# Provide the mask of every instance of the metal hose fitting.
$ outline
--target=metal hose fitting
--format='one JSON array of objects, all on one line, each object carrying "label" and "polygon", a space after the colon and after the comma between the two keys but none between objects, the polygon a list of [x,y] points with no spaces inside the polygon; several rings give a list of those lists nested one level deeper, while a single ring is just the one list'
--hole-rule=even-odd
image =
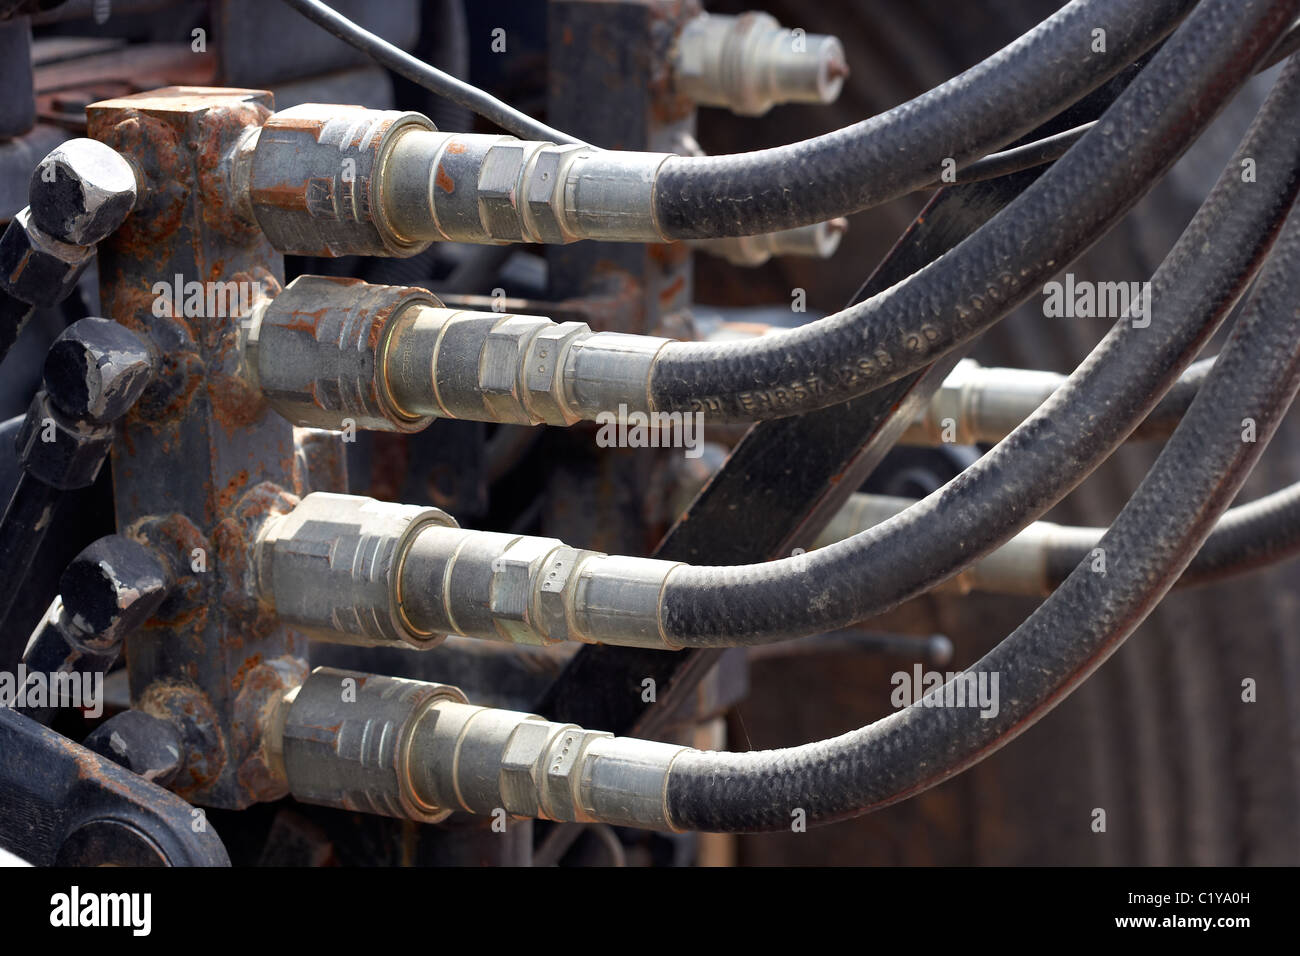
[{"label": "metal hose fitting", "polygon": [[354,496],[319,492],[306,495],[291,512],[266,519],[256,541],[254,559],[258,595],[285,623],[318,639],[358,645],[395,645],[425,649],[439,644],[446,634],[414,624],[403,611],[402,566],[412,540],[429,526],[455,527],[455,521],[441,509],[391,504]]},{"label": "metal hose fitting", "polygon": [[724,107],[740,115],[761,116],[775,105],[786,103],[832,103],[838,96],[849,72],[842,44],[836,37],[783,28],[776,19],[766,13],[748,12],[738,16],[703,14],[689,21],[682,29],[673,60],[676,89],[701,105]]},{"label": "metal hose fitting", "polygon": [[422,114],[307,103],[272,115],[255,137],[240,145],[240,161],[234,164],[236,204],[256,221],[275,247],[283,253],[324,256],[364,255],[411,256],[425,249],[431,241],[565,243],[585,238],[637,242],[665,241],[654,217],[653,190],[659,167],[673,154],[613,151],[519,139],[502,135],[439,132]]},{"label": "metal hose fitting", "polygon": [[655,559],[615,556],[573,548],[556,539],[460,529],[449,516],[435,508],[422,508],[330,493],[306,495],[292,512],[267,520],[256,543],[258,594],[286,623],[323,639],[352,644],[402,644],[419,648],[433,647],[445,634],[539,646],[569,640],[671,649],[659,626],[659,598],[668,575],[679,564]]},{"label": "metal hose fitting", "polygon": [[339,430],[348,427],[406,432],[424,429],[434,416],[516,424],[568,425],[619,410],[648,410],[648,384],[657,354],[670,339],[594,331],[582,322],[555,323],[546,317],[448,309],[423,289],[369,284],[357,280],[303,276],[254,311],[244,328],[245,374],[259,386],[273,408],[296,425]]},{"label": "metal hose fitting", "polygon": [[459,690],[449,686],[318,667],[301,687],[284,698],[270,745],[293,795],[302,801],[435,823],[454,810],[571,822],[599,822],[674,831],[666,806],[667,777],[672,763],[684,746],[614,736],[545,720],[535,715],[469,705]]}]

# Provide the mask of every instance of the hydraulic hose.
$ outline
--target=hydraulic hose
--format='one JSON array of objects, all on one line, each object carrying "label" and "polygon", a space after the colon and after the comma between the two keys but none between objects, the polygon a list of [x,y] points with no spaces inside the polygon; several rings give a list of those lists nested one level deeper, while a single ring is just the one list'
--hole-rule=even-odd
[{"label": "hydraulic hose", "polygon": [[[964,184],[996,178],[1055,161],[1095,125],[1095,120],[1027,143],[985,156],[963,168],[954,181]],[[1294,23],[1288,30],[1265,62],[1261,64],[1260,71],[1268,69],[1300,49],[1300,23]],[[945,185],[941,180],[932,182],[926,188],[935,188]]]},{"label": "hydraulic hose", "polygon": [[1276,43],[1289,12],[1264,6],[1211,2],[1201,4],[1082,140],[1001,212],[954,249],[895,286],[844,311],[799,328],[741,342],[663,344],[650,370],[650,407],[669,412],[702,410],[715,421],[743,421],[794,414],[842,402],[907,374],[983,332],[1044,286],[1045,281],[1091,246],[1141,198],[1185,150]]},{"label": "hydraulic hose", "polygon": [[[1144,417],[1230,311],[1267,252],[1300,186],[1300,65],[1290,63],[1219,181],[1152,279],[1151,325],[1138,329],[1122,318],[1072,375],[1033,415],[965,472],[905,512],[864,533],[796,559],[727,568],[678,566],[668,574],[662,593],[660,627],[666,644],[677,646],[716,646],[765,643],[837,628],[884,611],[942,581],[994,548],[1061,499],[1114,450]],[[1216,43],[1236,20],[1240,5],[1211,1],[1193,15],[1183,30],[1207,26]],[[1252,183],[1242,183],[1240,160],[1252,156],[1268,173]]]},{"label": "hydraulic hose", "polygon": [[[660,648],[758,645],[833,630],[872,616],[943,582],[1005,542],[1067,494],[1106,458],[1147,415],[1235,305],[1270,248],[1300,187],[1300,61],[1287,67],[1210,195],[1152,278],[1150,322],[1119,321],[1069,379],[1025,422],[962,474],[906,511],[845,541],[779,561],[730,567],[698,567],[662,560],[597,554],[568,547],[558,540],[459,529],[440,513],[420,516],[363,499],[310,494],[293,512],[271,522],[259,539],[262,596],[290,625],[333,638],[428,647],[446,633],[532,644],[571,640]],[[1200,28],[1232,45],[1248,44],[1261,18],[1300,6],[1300,0],[1252,0],[1244,27],[1228,0],[1210,0],[1188,21],[1194,43],[1203,40]],[[328,541],[330,555],[372,550],[375,536],[384,541],[391,565],[369,561],[360,577],[353,561],[339,558],[335,578],[306,572]],[[340,624],[339,604],[368,608],[349,617],[356,630]],[[1240,162],[1247,156],[1256,162],[1256,178],[1243,182]]]},{"label": "hydraulic hose", "polygon": [[[1205,385],[1159,459],[1100,545],[1115,559],[1104,575],[1084,561],[1036,612],[984,658],[883,720],[836,738],[782,750],[742,753],[706,752],[674,744],[611,735],[524,713],[470,705],[456,688],[321,668],[277,706],[269,748],[282,756],[285,781],[296,799],[354,810],[380,806],[393,815],[435,823],[454,810],[675,830],[768,832],[799,823],[830,823],[900,801],[955,775],[1015,738],[1088,677],[1134,631],[1176,579],[1247,476],[1300,385],[1300,211],[1292,217],[1240,322]],[[298,548],[276,553],[269,569],[277,579],[284,559],[292,581],[304,555],[318,562],[323,553],[316,514],[338,519],[326,498],[350,503],[365,540],[402,507],[315,493],[308,496],[281,530],[295,537],[294,524],[306,533]],[[502,567],[497,586],[459,609],[469,620],[523,598],[527,567],[538,563],[552,570],[540,587],[554,599],[535,610],[564,616],[560,571],[576,554],[538,554],[534,546],[490,559]],[[350,677],[361,696],[345,715],[338,711],[339,685]],[[1259,422],[1258,441],[1243,443],[1237,429],[1246,416]],[[468,534],[459,546],[481,552],[484,539]],[[379,753],[364,742],[389,739],[400,743]],[[353,540],[345,565],[359,547],[373,555],[371,541]],[[456,575],[450,566],[438,587],[456,589]],[[459,531],[429,526],[424,534]]]},{"label": "hydraulic hose", "polygon": [[[1178,578],[1246,478],[1300,387],[1300,213],[1291,217],[1261,275],[1258,288],[1201,391],[1143,483],[1099,544],[1113,559],[1106,574],[1094,573],[1086,561],[1015,631],[965,674],[999,676],[997,713],[971,706],[943,706],[959,677],[897,713],[839,738],[782,750],[745,753],[711,753],[689,750],[674,755],[666,777],[666,815],[675,826],[691,830],[762,831],[789,828],[792,814],[802,810],[808,822],[832,822],[892,804],[943,782],[1005,745],[1052,709],[1106,660],[1141,623]],[[1246,416],[1258,422],[1258,441],[1242,442],[1239,425]]]},{"label": "hydraulic hose", "polygon": [[[1300,482],[1251,502],[1229,508],[1174,586],[1194,586],[1242,574],[1300,556]],[[1096,550],[1107,529],[1103,527],[1082,527],[1035,521],[1002,546],[941,584],[942,589],[962,594],[970,591],[1039,596],[1049,595],[1080,562],[1097,557]],[[915,503],[908,498],[855,493],[812,545],[819,548],[851,536],[906,510]]]}]

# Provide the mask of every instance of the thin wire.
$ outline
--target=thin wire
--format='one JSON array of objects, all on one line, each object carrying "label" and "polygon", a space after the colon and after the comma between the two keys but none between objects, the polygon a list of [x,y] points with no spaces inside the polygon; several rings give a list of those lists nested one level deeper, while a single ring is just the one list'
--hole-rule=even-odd
[{"label": "thin wire", "polygon": [[561,144],[591,145],[538,121],[481,90],[422,61],[356,24],[319,0],[283,0],[286,4],[339,39],[360,50],[378,63],[411,81],[489,120],[506,131],[525,139],[548,141]]}]

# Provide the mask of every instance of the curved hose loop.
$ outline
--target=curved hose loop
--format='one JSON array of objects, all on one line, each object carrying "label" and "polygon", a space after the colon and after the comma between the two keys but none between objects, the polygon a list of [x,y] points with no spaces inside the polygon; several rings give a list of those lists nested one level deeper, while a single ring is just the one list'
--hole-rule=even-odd
[{"label": "curved hose loop", "polygon": [[746,421],[792,415],[844,402],[915,371],[987,330],[1041,289],[1046,281],[1100,239],[1165,173],[1274,46],[1287,23],[1284,12],[1257,19],[1213,6],[1198,9],[1081,140],[1017,198],[962,243],[898,284],[845,310],[799,328],[738,342],[669,342],[658,352],[650,378],[650,402],[656,412],[703,412],[709,422]]},{"label": "curved hose loop", "polygon": [[726,156],[670,158],[659,171],[655,188],[655,217],[666,239],[685,239],[752,235],[817,223],[869,208],[924,186],[948,168],[958,169],[1033,130],[1131,63],[1167,35],[1195,4],[1184,0],[1074,0],[993,55],[945,83],[897,107],[832,133],[776,148]]},{"label": "curved hose loop", "polygon": [[[668,810],[675,825],[698,830],[757,831],[787,828],[793,810],[802,809],[811,823],[831,822],[892,804],[947,780],[1013,740],[1072,692],[1124,642],[1176,581],[1248,475],[1300,386],[1300,213],[1293,213],[1260,277],[1259,285],[1207,382],[1141,486],[1099,544],[1109,556],[1107,574],[1095,573],[1086,561],[1023,624],[968,671],[900,711],[869,726],[834,739],[784,750],[736,754],[684,752],[673,762],[667,785]],[[957,688],[981,676],[998,691],[993,709],[954,705]],[[1258,441],[1242,442],[1239,429],[1243,416],[1259,422]]]},{"label": "curved hose loop", "polygon": [[[1293,63],[1282,75],[1219,181],[1152,279],[1150,324],[1142,327],[1122,318],[1054,395],[999,444],[958,477],[902,513],[862,533],[794,560],[718,568],[681,566],[670,573],[661,598],[660,630],[674,646],[720,646],[761,644],[838,628],[883,612],[953,576],[1042,515],[1106,459],[1142,421],[1231,310],[1264,259],[1300,187],[1300,80]],[[1212,0],[1183,27],[1188,31],[1205,12],[1211,29],[1173,37],[1165,52],[1223,42],[1218,31],[1237,21],[1241,5],[1225,0]],[[1269,173],[1252,183],[1242,183],[1240,160],[1248,155]],[[1278,14],[1271,3],[1257,2],[1251,11],[1258,17]],[[1250,43],[1248,25],[1235,34],[1237,43]],[[1244,63],[1236,75],[1243,80],[1250,68]],[[1218,82],[1212,77],[1201,80],[1202,87]]]}]

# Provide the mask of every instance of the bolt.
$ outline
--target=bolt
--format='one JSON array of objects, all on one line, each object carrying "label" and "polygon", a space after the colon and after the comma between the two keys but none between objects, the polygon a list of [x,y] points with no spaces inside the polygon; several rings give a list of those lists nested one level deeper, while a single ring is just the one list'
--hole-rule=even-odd
[{"label": "bolt", "polygon": [[148,350],[134,333],[118,323],[103,318],[89,317],[70,325],[56,340],[49,350],[44,367],[44,383],[51,400],[72,419],[93,424],[106,424],[121,418],[140,396],[152,373],[152,359]]},{"label": "bolt", "polygon": [[118,228],[131,210],[136,198],[136,181],[132,168],[125,158],[111,148],[95,140],[80,138],[65,142],[47,154],[33,173],[29,188],[29,197],[33,220],[41,231],[63,242],[83,246],[94,245]]},{"label": "bolt", "polygon": [[165,597],[168,587],[165,571],[153,551],[133,540],[119,535],[109,535],[94,542],[79,553],[66,568],[60,580],[60,594],[70,622],[93,646],[108,646],[116,643],[150,617]]}]

